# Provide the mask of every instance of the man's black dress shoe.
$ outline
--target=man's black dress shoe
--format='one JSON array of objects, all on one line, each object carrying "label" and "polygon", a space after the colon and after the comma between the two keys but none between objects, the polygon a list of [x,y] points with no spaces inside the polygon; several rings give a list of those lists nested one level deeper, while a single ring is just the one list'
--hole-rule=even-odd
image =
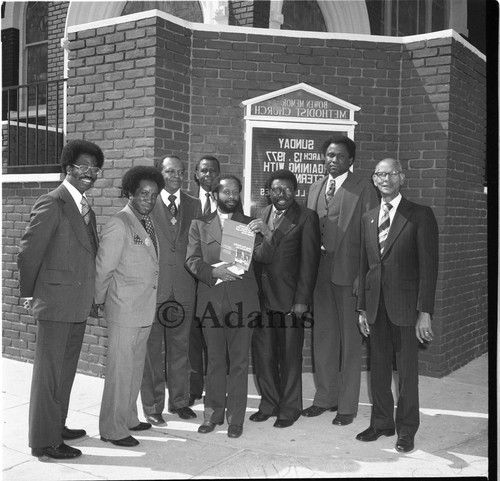
[{"label": "man's black dress shoe", "polygon": [[62,443],[58,446],[51,446],[40,448],[32,448],[31,452],[33,456],[40,457],[44,455],[54,459],[66,459],[75,458],[81,456],[82,452],[77,449],[67,445],[64,443]]},{"label": "man's black dress shoe", "polygon": [[178,414],[181,419],[193,419],[197,417],[193,410],[186,406],[181,408],[175,409],[169,409],[169,412],[173,414]]},{"label": "man's black dress shoe", "polygon": [[198,429],[198,433],[200,433],[205,434],[214,431],[215,427],[215,426],[224,424],[223,423],[223,422],[214,423],[209,421],[205,421],[202,425],[200,425]]},{"label": "man's black dress shoe", "polygon": [[105,438],[101,436],[101,440],[105,442],[109,442],[113,444],[114,445],[122,447],[134,447],[138,445],[139,441],[131,436],[126,437],[119,440],[113,440]]},{"label": "man's black dress shoe", "polygon": [[131,428],[129,428],[129,430],[134,431],[141,431],[150,429],[152,426],[150,423],[140,422],[138,425]]},{"label": "man's black dress shoe", "polygon": [[65,440],[70,440],[79,438],[84,436],[87,434],[85,430],[81,429],[70,429],[65,426],[64,425],[62,432],[62,439]]},{"label": "man's black dress shoe", "polygon": [[336,406],[329,408],[324,408],[313,405],[308,408],[304,409],[301,413],[302,416],[309,417],[315,417],[320,415],[327,411],[335,411],[339,408]]},{"label": "man's black dress shoe", "polygon": [[355,416],[351,414],[337,414],[335,418],[333,419],[332,424],[340,426],[343,426],[348,425],[352,423]]},{"label": "man's black dress shoe", "polygon": [[398,437],[395,447],[398,452],[409,452],[413,450],[414,448],[414,440],[411,436],[403,434],[399,434]]},{"label": "man's black dress shoe", "polygon": [[146,421],[151,424],[157,426],[161,425],[165,425],[166,423],[164,419],[161,414],[153,414],[149,415],[146,415]]},{"label": "man's black dress shoe", "polygon": [[228,434],[227,432],[228,437],[233,438],[237,438],[241,436],[243,431],[243,425],[241,424],[229,424],[228,429]]},{"label": "man's black dress shoe", "polygon": [[294,421],[292,420],[278,419],[274,422],[273,426],[279,428],[284,428],[292,426],[294,423]]},{"label": "man's black dress shoe", "polygon": [[371,426],[369,428],[362,432],[357,435],[356,438],[358,440],[367,442],[376,441],[379,437],[384,436],[392,436],[396,433],[394,429],[378,429]]},{"label": "man's black dress shoe", "polygon": [[248,419],[254,422],[263,422],[269,419],[273,415],[266,415],[259,411],[255,412],[257,413],[252,414]]}]

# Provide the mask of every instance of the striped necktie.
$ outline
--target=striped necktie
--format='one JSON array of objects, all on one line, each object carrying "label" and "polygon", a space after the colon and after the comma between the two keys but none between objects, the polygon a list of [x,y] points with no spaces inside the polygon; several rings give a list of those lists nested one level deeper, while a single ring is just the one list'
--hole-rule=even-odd
[{"label": "striped necktie", "polygon": [[204,215],[210,213],[211,209],[210,193],[208,192],[205,193],[206,199],[203,212]]},{"label": "striped necktie", "polygon": [[91,209],[85,196],[82,196],[81,202],[82,210],[81,214],[86,225],[89,225],[90,221],[90,213]]},{"label": "striped necktie", "polygon": [[156,252],[156,253],[158,257],[158,252],[157,241],[155,233],[153,224],[150,217],[148,215],[144,215],[141,221],[149,237],[150,237]]},{"label": "striped necktie", "polygon": [[379,243],[380,253],[382,256],[390,227],[390,217],[389,212],[392,207],[391,203],[384,203],[382,206],[382,210],[383,212],[379,222],[378,229],[378,237]]}]

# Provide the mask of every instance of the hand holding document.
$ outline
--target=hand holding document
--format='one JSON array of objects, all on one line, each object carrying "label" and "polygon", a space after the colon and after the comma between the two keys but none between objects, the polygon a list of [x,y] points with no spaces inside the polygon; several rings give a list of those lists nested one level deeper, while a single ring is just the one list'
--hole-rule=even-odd
[{"label": "hand holding document", "polygon": [[217,278],[216,285],[222,282],[227,282],[239,279],[249,268],[252,258],[255,239],[255,233],[245,224],[226,219],[222,234],[220,258],[222,261],[212,265],[214,266],[213,276]]},{"label": "hand holding document", "polygon": [[249,268],[252,258],[255,239],[255,233],[249,228],[247,224],[237,222],[230,219],[226,219],[222,233],[220,260],[225,262],[240,267],[246,272]]}]

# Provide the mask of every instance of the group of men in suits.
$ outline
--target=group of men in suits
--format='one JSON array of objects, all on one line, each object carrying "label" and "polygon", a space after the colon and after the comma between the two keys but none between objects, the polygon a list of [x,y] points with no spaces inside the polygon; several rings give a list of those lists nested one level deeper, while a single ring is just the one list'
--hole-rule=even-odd
[{"label": "group of men in suits", "polygon": [[[305,207],[296,203],[297,180],[292,172],[280,169],[268,178],[270,204],[254,219],[243,215],[240,197],[242,182],[231,174],[221,175],[216,157],[202,157],[194,174],[200,189],[194,197],[181,190],[186,168],[177,156],[164,157],[155,167],[124,176],[123,190],[130,203],[104,226],[97,262],[98,270],[95,297],[98,309],[104,307],[109,331],[107,376],[100,427],[102,440],[129,447],[139,443],[127,432],[164,424],[165,388],[170,392],[168,410],[186,420],[197,416],[189,406],[205,392],[204,420],[198,432],[210,433],[227,418],[229,438],[242,435],[247,393],[248,351],[252,343],[257,384],[262,397],[258,411],[249,418],[258,423],[276,415],[275,428],[291,427],[301,415],[310,418],[335,409],[334,426],[351,424],[357,413],[361,370],[361,335],[370,336],[373,404],[371,426],[356,437],[365,442],[398,432],[397,451],[413,450],[418,423],[418,342],[432,341],[431,319],[437,275],[437,225],[431,209],[404,200],[399,191],[405,179],[398,161],[389,158],[378,163],[370,183],[349,170],[355,160],[355,145],[348,137],[330,137],[322,146],[326,177],[311,186]],[[63,149],[62,164],[67,178],[59,188],[38,200],[20,246],[19,262],[21,290],[39,325],[30,408],[30,445],[34,454],[64,459],[82,454],[62,441],[86,435],[84,431],[68,429],[65,424],[71,386],[92,301],[98,243],[94,215],[84,198],[103,164],[102,151],[90,142],[72,141]],[[252,265],[243,273],[219,264],[223,224],[228,218],[247,225],[256,235]],[[301,376],[303,336],[307,320],[312,324],[315,391],[313,405],[303,410]],[[126,307],[115,301],[127,289],[156,305],[131,316],[137,305]],[[395,422],[390,385],[394,353],[400,377],[400,389]],[[139,388],[147,422],[139,422],[134,404]],[[237,315],[237,329],[225,320]],[[134,361],[131,346],[141,346]],[[130,314],[115,316],[125,307]],[[123,396],[131,402],[118,406]],[[382,197],[381,205],[374,184]]]}]

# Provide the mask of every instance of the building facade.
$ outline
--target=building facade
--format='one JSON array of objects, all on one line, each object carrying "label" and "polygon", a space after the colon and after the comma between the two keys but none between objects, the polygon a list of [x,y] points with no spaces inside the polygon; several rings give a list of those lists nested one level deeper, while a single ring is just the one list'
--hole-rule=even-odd
[{"label": "building facade", "polygon": [[[180,156],[188,165],[190,181],[195,163],[204,153],[217,156],[223,169],[244,178],[248,161],[244,101],[303,83],[358,108],[353,136],[358,150],[354,169],[369,178],[377,161],[389,156],[401,159],[407,180],[403,193],[410,199],[432,207],[438,220],[440,236],[440,265],[434,319],[435,341],[420,352],[420,372],[432,376],[444,376],[486,351],[488,340],[487,286],[487,196],[483,185],[486,157],[486,60],[481,35],[467,21],[475,15],[467,1],[370,1],[363,2],[281,1],[103,2],[7,2],[2,13],[3,83],[2,161],[3,219],[3,356],[32,361],[37,327],[19,302],[16,260],[18,245],[35,199],[60,183],[58,156],[64,142],[79,137],[99,144],[106,157],[103,174],[89,194],[100,225],[123,206],[119,186],[124,171],[137,164],[150,164],[171,152]],[[106,361],[106,326],[102,320],[89,319],[79,366],[80,371],[102,376]],[[311,371],[310,332],[304,347],[304,371]],[[413,12],[403,11],[409,5],[421,7]]]}]

